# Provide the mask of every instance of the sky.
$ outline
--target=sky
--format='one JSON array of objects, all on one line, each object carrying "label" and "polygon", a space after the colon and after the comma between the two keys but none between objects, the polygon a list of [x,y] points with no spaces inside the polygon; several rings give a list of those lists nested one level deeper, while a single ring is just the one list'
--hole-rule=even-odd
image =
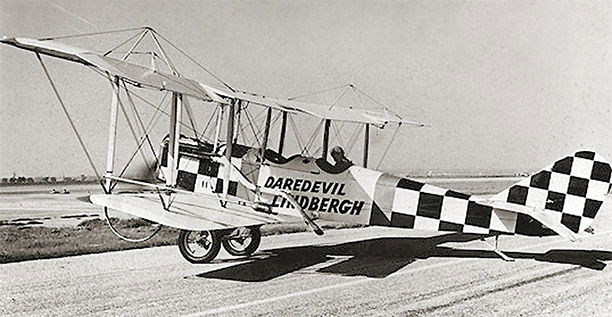
[{"label": "sky", "polygon": [[[147,26],[152,27],[232,86],[243,90],[282,97],[288,97],[352,83],[389,108],[405,117],[429,124],[429,128],[401,127],[379,169],[400,174],[437,173],[487,174],[535,171],[576,150],[591,149],[612,160],[612,3],[605,1],[261,1],[254,2],[234,1],[0,1],[0,36],[37,38]],[[0,45],[0,176],[71,176],[93,174],[38,62],[33,53]],[[46,57],[46,63],[99,169],[104,170],[111,92],[107,81],[86,67]],[[370,167],[378,166],[392,133],[375,129],[372,142]],[[124,123],[120,123],[118,161],[126,162],[134,147],[134,142]],[[127,33],[107,37],[104,41],[92,39],[64,42],[94,50],[109,49],[106,41],[116,43],[127,37]],[[203,82],[214,83],[206,74],[186,62],[178,62],[181,72]],[[203,126],[210,107],[200,106],[198,124]],[[163,120],[154,135],[155,146],[166,131]],[[360,143],[349,154],[354,161],[360,162]],[[306,121],[298,121],[301,130],[315,129]],[[316,97],[329,103],[336,98],[332,94]]]}]

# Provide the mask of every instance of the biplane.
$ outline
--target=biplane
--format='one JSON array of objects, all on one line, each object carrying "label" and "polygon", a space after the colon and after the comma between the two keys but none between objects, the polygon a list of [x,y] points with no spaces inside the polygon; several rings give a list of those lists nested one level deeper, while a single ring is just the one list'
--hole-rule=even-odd
[{"label": "biplane", "polygon": [[[52,85],[65,114],[69,114],[52,81],[41,54],[84,65],[108,79],[112,90],[106,170],[100,181],[105,193],[89,196],[92,203],[103,207],[113,230],[107,210],[116,210],[160,224],[181,229],[177,245],[185,259],[193,263],[205,263],[215,259],[222,245],[232,256],[249,256],[259,247],[261,225],[302,219],[316,234],[321,235],[320,220],[350,224],[475,234],[496,237],[495,251],[504,259],[511,260],[496,247],[499,235],[560,235],[572,241],[578,239],[580,233],[592,231],[591,226],[610,188],[611,166],[606,160],[592,151],[578,151],[547,166],[492,197],[484,199],[368,168],[370,129],[383,129],[390,126],[425,126],[420,123],[404,119],[388,109],[361,108],[272,97],[237,90],[226,84],[219,88],[182,76],[173,65],[159,40],[160,34],[147,26],[130,38],[132,45],[122,57],[114,57],[115,49],[100,53],[67,45],[54,38],[33,39],[21,38],[3,38],[2,43],[35,53]],[[157,149],[152,145],[141,119],[143,135],[138,138],[139,145],[148,144],[155,157],[154,176],[146,181],[125,177],[115,171],[115,155],[118,113],[134,98],[133,91],[141,89],[170,95],[168,132]],[[330,129],[337,123],[356,125],[363,137],[363,163],[339,165],[329,161]],[[312,144],[320,142],[319,152],[300,151],[288,156],[287,126],[294,117],[307,117],[319,122],[318,131],[311,138]],[[214,109],[211,119],[214,135],[207,140],[197,133],[192,137],[184,133],[186,116],[193,122],[191,105],[195,101]],[[262,121],[255,144],[244,144],[238,136],[243,123],[251,120],[246,109],[260,108]],[[148,34],[159,50],[151,55],[150,66],[130,60],[139,44]],[[117,182],[142,186],[143,191],[124,193],[113,191]],[[279,123],[277,131],[272,128],[273,123]],[[72,129],[79,135],[71,119]]]}]

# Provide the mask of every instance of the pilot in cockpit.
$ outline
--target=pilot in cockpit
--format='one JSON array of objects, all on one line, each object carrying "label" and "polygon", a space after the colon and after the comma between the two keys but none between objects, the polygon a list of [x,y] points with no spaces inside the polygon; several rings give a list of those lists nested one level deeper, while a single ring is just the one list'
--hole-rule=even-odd
[{"label": "pilot in cockpit", "polygon": [[335,162],[335,169],[340,170],[344,170],[348,168],[353,165],[354,165],[353,162],[346,158],[345,155],[343,148],[339,146],[335,146],[331,151],[331,155],[333,159]]}]

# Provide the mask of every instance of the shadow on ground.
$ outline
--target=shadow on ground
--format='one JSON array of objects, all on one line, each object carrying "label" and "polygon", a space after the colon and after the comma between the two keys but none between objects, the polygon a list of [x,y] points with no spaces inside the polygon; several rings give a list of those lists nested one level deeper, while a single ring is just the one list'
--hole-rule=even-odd
[{"label": "shadow on ground", "polygon": [[[439,246],[448,242],[464,242],[480,239],[479,235],[449,234],[440,236],[425,238],[381,238],[322,246],[305,246],[266,250],[258,253],[248,258],[229,260],[225,262],[240,262],[235,265],[217,270],[198,274],[197,277],[254,282],[267,281],[295,271],[301,270],[330,261],[334,264],[319,268],[313,268],[314,272],[352,276],[363,276],[377,278],[383,278],[397,271],[418,259],[425,259],[431,257],[468,258],[499,258],[493,251],[483,250],[470,250]],[[612,252],[606,251],[562,250],[552,250],[544,253],[506,252],[508,256],[518,259],[532,259],[545,262],[572,264],[591,269],[602,270],[606,265],[605,261],[612,260]]]}]

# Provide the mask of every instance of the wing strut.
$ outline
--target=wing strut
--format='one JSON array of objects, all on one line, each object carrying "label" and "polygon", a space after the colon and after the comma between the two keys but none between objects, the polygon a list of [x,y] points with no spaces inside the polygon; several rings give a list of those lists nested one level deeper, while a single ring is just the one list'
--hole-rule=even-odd
[{"label": "wing strut", "polygon": [[172,100],[170,124],[169,139],[169,143],[167,157],[169,175],[166,175],[166,185],[171,187],[176,185],[178,165],[179,144],[180,132],[180,123],[182,112],[182,95],[173,92],[172,96]]},{"label": "wing strut", "polygon": [[288,115],[287,111],[283,111],[282,114],[282,118],[281,129],[280,133],[278,149],[278,153],[282,155],[283,151],[287,124],[287,115]]},{"label": "wing strut", "polygon": [[363,167],[366,168],[367,168],[368,163],[369,147],[369,138],[370,126],[367,122],[365,125],[364,137],[364,141],[363,160]]},{"label": "wing strut", "polygon": [[328,149],[329,145],[329,130],[331,122],[331,120],[329,119],[325,119],[324,130],[323,137],[322,154],[322,158],[326,160],[327,160]]},{"label": "wing strut", "polygon": [[214,142],[213,153],[216,153],[218,149],[219,145],[219,143],[220,131],[223,118],[224,108],[219,104],[218,108],[218,112],[215,131]]},{"label": "wing strut", "polygon": [[108,177],[113,175],[114,167],[115,147],[117,132],[117,121],[119,98],[119,78],[115,75],[113,79],[107,72],[107,75],[111,83],[113,92],[110,115],[109,124],[108,140],[107,153],[107,159],[105,177],[105,189],[107,193],[110,193],[112,189],[111,190],[112,179]]},{"label": "wing strut", "polygon": [[236,105],[240,105],[240,100],[234,99],[229,106],[228,117],[228,121],[226,141],[226,151],[225,156],[228,162],[228,165],[225,172],[224,179],[224,186],[223,188],[224,198],[228,198],[227,197],[229,190],[230,169],[231,163],[232,146],[234,125],[234,117],[235,109]]},{"label": "wing strut", "polygon": [[261,149],[261,156],[262,160],[262,164],[265,158],[265,149],[266,151],[269,136],[271,120],[272,108],[267,108],[266,118],[264,132],[262,148]]}]

